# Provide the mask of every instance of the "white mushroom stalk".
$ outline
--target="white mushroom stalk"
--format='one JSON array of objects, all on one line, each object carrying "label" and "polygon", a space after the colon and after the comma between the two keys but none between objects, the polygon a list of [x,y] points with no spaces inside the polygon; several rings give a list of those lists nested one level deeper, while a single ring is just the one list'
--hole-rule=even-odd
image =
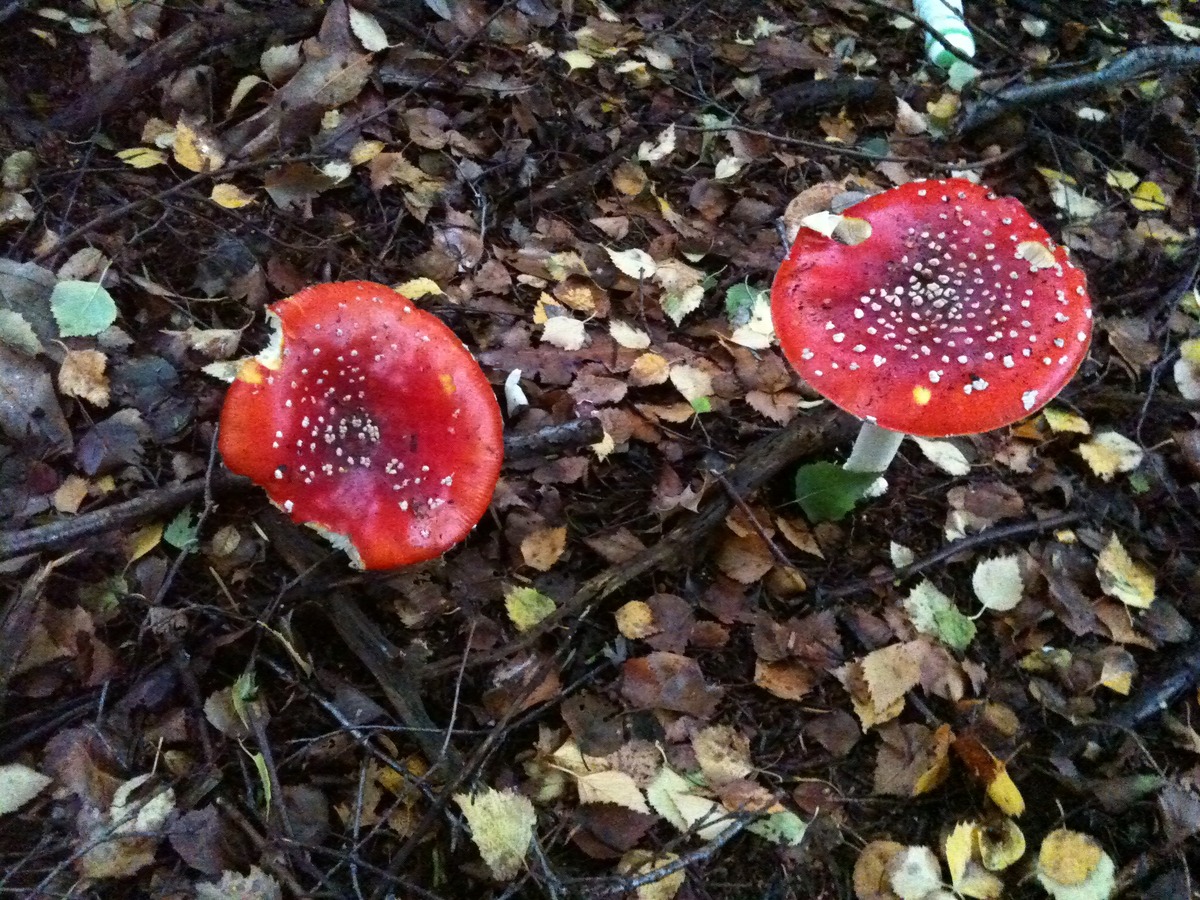
[{"label": "white mushroom stalk", "polygon": [[868,473],[883,473],[888,469],[906,435],[902,433],[882,428],[868,421],[864,421],[855,442],[852,452],[844,467],[848,471]]}]

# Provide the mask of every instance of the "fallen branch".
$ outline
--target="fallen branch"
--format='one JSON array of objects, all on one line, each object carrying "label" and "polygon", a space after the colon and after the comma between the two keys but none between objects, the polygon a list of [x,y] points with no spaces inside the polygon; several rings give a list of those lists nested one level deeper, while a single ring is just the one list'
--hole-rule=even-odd
[{"label": "fallen branch", "polygon": [[[24,530],[0,532],[0,562],[31,553],[61,550],[90,537],[115,531],[153,517],[175,512],[203,495],[208,485],[214,494],[251,489],[253,483],[218,466],[210,479],[199,479],[150,490],[138,497],[97,510]],[[509,435],[505,437],[505,458],[518,459],[537,454],[576,448],[601,441],[603,429],[598,419],[583,419],[547,427],[531,433]]]},{"label": "fallen branch", "polygon": [[[836,443],[851,438],[858,421],[839,412],[832,412],[817,418],[797,416],[790,424],[752,444],[743,458],[724,474],[727,489],[711,496],[700,512],[674,528],[667,535],[632,558],[612,565],[584,583],[573,596],[516,641],[494,650],[472,655],[467,665],[477,666],[505,659],[516,651],[531,646],[569,617],[581,614],[636,579],[669,564],[696,560],[699,546],[734,507],[734,497],[747,497],[800,458],[822,452]],[[457,668],[460,663],[453,661],[427,666],[422,675],[444,675]]]},{"label": "fallen branch", "polygon": [[963,552],[977,550],[995,543],[1072,525],[1082,519],[1082,513],[1069,512],[1030,521],[994,527],[962,539],[951,542],[925,557],[901,568],[889,569],[850,583],[818,592],[818,608],[823,608],[832,600],[869,590],[878,585],[907,578],[934,567]]},{"label": "fallen branch", "polygon": [[435,725],[428,714],[419,689],[415,666],[402,651],[390,642],[349,595],[338,597],[336,604],[322,604],[321,609],[348,647],[368,669],[381,687],[388,701],[432,767],[444,761],[451,773],[462,770],[463,760],[446,737],[446,730]]},{"label": "fallen branch", "polygon": [[1101,727],[1120,729],[1124,731],[1136,730],[1152,718],[1158,715],[1185,693],[1193,690],[1200,681],[1200,641],[1195,641],[1182,649],[1165,665],[1163,675],[1155,681],[1146,685],[1131,698],[1122,704],[1113,715],[1096,724]]},{"label": "fallen branch", "polygon": [[1176,46],[1149,46],[1135,49],[1119,57],[1105,68],[1082,75],[1012,86],[991,94],[971,105],[958,126],[959,135],[964,135],[994,121],[1010,110],[1022,109],[1066,99],[1078,99],[1083,95],[1129,82],[1155,70],[1166,69],[1176,72],[1186,69],[1200,66],[1200,47]]},{"label": "fallen branch", "polygon": [[49,127],[73,133],[92,127],[106,115],[145,98],[158,81],[188,64],[193,58],[226,42],[251,39],[258,40],[263,34],[282,27],[291,35],[310,31],[321,9],[289,5],[270,14],[228,14],[198,19],[179,29],[151,46],[137,57],[129,66],[100,85],[94,85],[81,92],[76,102],[51,118]]}]

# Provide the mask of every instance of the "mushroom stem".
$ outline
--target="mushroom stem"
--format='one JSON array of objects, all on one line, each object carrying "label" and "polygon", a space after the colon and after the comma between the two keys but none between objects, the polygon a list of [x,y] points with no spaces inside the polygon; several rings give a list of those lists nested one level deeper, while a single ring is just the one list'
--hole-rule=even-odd
[{"label": "mushroom stem", "polygon": [[868,421],[864,421],[855,443],[851,454],[844,467],[847,471],[879,473],[886,471],[905,437],[905,433],[888,430]]}]

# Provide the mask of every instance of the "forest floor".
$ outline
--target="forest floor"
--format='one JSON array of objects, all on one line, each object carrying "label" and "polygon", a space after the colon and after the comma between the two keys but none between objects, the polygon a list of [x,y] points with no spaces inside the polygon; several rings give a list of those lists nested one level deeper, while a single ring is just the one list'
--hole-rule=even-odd
[{"label": "forest floor", "polygon": [[[866,0],[742,3],[568,0],[280,3],[10,2],[0,6],[3,190],[0,196],[0,895],[19,897],[632,897],[664,899],[1200,896],[1184,854],[1200,828],[1200,502],[1200,256],[1195,225],[1200,207],[1200,21],[1192,4],[1024,0],[967,6],[978,53],[944,70],[930,63],[911,6]],[[824,521],[796,496],[798,466],[844,459],[857,424],[795,375],[775,343],[766,298],[799,220],[918,178],[969,178],[1023,202],[1086,274],[1097,319],[1087,360],[1050,407],[1003,430],[901,447],[886,494]],[[450,326],[477,358],[504,407],[508,454],[489,512],[465,541],[434,562],[367,574],[223,469],[214,442],[229,372],[267,344],[266,306],[311,284],[344,279],[391,284]]]}]

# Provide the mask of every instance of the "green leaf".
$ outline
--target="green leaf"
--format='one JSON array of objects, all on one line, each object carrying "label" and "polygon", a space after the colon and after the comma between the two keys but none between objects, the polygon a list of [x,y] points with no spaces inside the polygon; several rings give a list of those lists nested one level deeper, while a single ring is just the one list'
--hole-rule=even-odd
[{"label": "green leaf", "polygon": [[845,470],[841,465],[823,461],[802,466],[797,472],[795,480],[795,496],[806,516],[811,522],[832,521],[840,519],[847,515],[864,495],[869,487],[880,477],[880,473],[865,473]]},{"label": "green leaf", "polygon": [[94,336],[112,325],[116,318],[117,308],[113,298],[101,284],[95,282],[75,281],[61,281],[55,285],[50,298],[51,307],[62,337]]},{"label": "green leaf", "polygon": [[271,807],[273,792],[268,770],[265,759],[262,753],[258,752],[251,753],[246,751],[254,763],[260,779],[264,797],[264,816],[268,815]]},{"label": "green leaf", "polygon": [[916,585],[904,602],[904,607],[914,627],[920,632],[936,638],[955,650],[964,651],[974,638],[976,630],[975,622],[958,610],[953,600],[926,579]]},{"label": "green leaf", "polygon": [[748,830],[776,844],[787,846],[795,846],[800,844],[803,839],[807,825],[799,816],[788,810],[783,810],[772,814],[749,825]]},{"label": "green leaf", "polygon": [[257,685],[255,676],[253,672],[246,672],[239,676],[232,687],[231,698],[234,709],[243,725],[250,729],[252,712],[250,708],[257,696]]},{"label": "green leaf", "polygon": [[519,632],[526,632],[535,626],[554,611],[556,607],[554,600],[533,588],[525,587],[513,587],[505,593],[505,606],[511,620]]},{"label": "green leaf", "polygon": [[694,411],[699,414],[711,412],[711,403],[709,398],[704,397],[691,398],[690,403]]},{"label": "green leaf", "polygon": [[187,507],[179,512],[167,526],[163,534],[163,540],[172,547],[182,550],[196,541],[199,529],[197,515],[191,507]]},{"label": "green leaf", "polygon": [[745,324],[751,317],[754,308],[759,299],[765,295],[767,291],[742,282],[732,286],[726,291],[725,302],[726,314],[731,324],[735,326]]}]

